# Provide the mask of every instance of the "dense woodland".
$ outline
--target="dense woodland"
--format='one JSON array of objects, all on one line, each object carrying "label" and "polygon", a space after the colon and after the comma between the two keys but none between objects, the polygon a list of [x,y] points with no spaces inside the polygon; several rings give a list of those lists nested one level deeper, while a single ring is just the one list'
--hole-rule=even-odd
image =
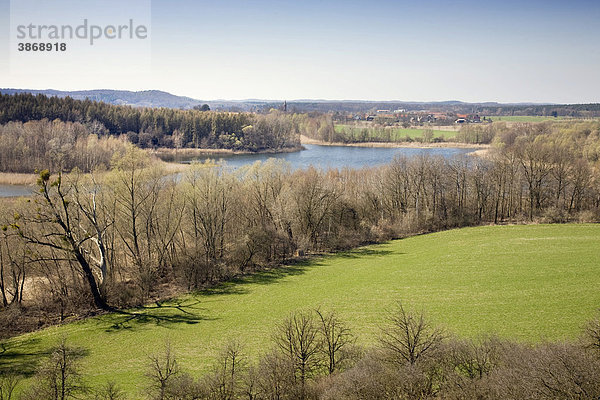
[{"label": "dense woodland", "polygon": [[[266,114],[207,112],[196,110],[182,110],[166,108],[135,108],[127,106],[119,106],[87,100],[82,101],[69,98],[47,97],[43,95],[20,94],[12,95],[0,95],[0,124],[11,122],[24,122],[41,120],[73,122],[84,125],[95,135],[125,135],[130,142],[142,147],[167,147],[178,148],[187,147],[217,148],[254,151],[270,150],[299,147],[298,135],[303,116],[291,114],[272,113]],[[23,132],[24,140],[28,139],[27,132]]]},{"label": "dense woodland", "polygon": [[82,124],[78,122],[69,122],[41,120],[26,122],[10,122],[0,126],[0,171],[7,172],[29,173],[47,168],[53,171],[70,171],[76,167],[83,171],[89,171],[100,168],[109,168],[114,154],[124,152],[127,142],[126,138],[106,135],[106,130],[100,123],[90,124]]}]

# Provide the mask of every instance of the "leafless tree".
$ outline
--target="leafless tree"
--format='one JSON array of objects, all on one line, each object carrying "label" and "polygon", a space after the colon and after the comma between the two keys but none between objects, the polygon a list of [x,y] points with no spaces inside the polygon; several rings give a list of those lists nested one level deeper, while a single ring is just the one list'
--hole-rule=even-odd
[{"label": "leafless tree", "polygon": [[349,330],[334,312],[326,312],[316,309],[315,311],[318,317],[320,323],[318,328],[323,340],[323,351],[326,356],[327,371],[330,375],[339,370],[345,361],[349,360],[352,355],[350,348],[356,340]]},{"label": "leafless tree", "polygon": [[397,307],[388,314],[388,324],[382,328],[380,339],[381,346],[389,353],[391,361],[400,365],[407,363],[414,364],[419,360],[428,357],[438,350],[445,336],[442,329],[434,327],[427,321],[422,313],[416,315],[406,311],[402,303],[398,303]]},{"label": "leafless tree", "polygon": [[226,344],[219,357],[217,363],[215,370],[210,379],[210,390],[215,399],[222,400],[232,400],[236,398],[241,390],[242,382],[242,377],[245,371],[246,365],[246,358],[243,352],[241,344],[236,341],[231,341]]},{"label": "leafless tree", "polygon": [[161,400],[165,400],[167,396],[168,387],[171,382],[179,372],[179,366],[169,341],[167,341],[164,346],[164,350],[162,354],[156,354],[149,356],[149,362],[148,371],[146,375],[150,382],[150,393],[153,399]]},{"label": "leafless tree", "polygon": [[125,400],[126,396],[123,390],[119,388],[118,384],[113,381],[109,381],[102,386],[98,391],[97,389],[94,399],[97,400]]},{"label": "leafless tree", "polygon": [[82,349],[75,348],[68,346],[64,337],[58,345],[51,353],[48,359],[41,364],[36,373],[36,381],[33,386],[28,390],[24,396],[25,399],[49,399],[56,400],[77,399],[79,396],[88,392],[88,388],[83,384],[81,374],[79,370],[79,361],[82,357]]},{"label": "leafless tree", "polygon": [[300,386],[301,398],[304,398],[306,394],[306,381],[315,374],[322,364],[320,357],[322,350],[322,343],[317,324],[312,316],[309,312],[301,311],[297,311],[284,320],[278,327],[274,340],[281,352],[288,357],[294,367],[296,378]]},{"label": "leafless tree", "polygon": [[586,343],[587,347],[588,347],[599,352],[600,356],[600,318],[596,317],[588,322],[585,328],[584,333],[584,339]]},{"label": "leafless tree", "polygon": [[62,252],[69,258],[77,262],[87,283],[95,305],[99,308],[107,310],[111,309],[100,293],[96,276],[86,246],[87,242],[95,238],[96,232],[89,232],[83,227],[81,217],[78,213],[76,207],[72,206],[72,187],[64,185],[61,173],[54,180],[50,181],[50,173],[47,169],[40,173],[38,180],[39,196],[36,200],[39,209],[31,216],[18,216],[12,226],[27,243],[45,248]]},{"label": "leafless tree", "polygon": [[15,392],[15,390],[22,378],[18,375],[13,373],[9,373],[0,375],[0,400],[10,400],[14,398],[13,396]]},{"label": "leafless tree", "polygon": [[12,304],[20,304],[23,299],[24,286],[28,268],[30,261],[27,255],[27,245],[9,233],[7,231],[0,233],[0,292],[2,296],[2,305],[6,307]]}]

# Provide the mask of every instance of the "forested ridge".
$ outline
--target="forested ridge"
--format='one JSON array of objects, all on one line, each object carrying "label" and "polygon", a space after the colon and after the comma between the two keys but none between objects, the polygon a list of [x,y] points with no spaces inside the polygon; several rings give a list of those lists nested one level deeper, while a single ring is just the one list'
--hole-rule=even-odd
[{"label": "forested ridge", "polygon": [[183,110],[167,108],[136,108],[128,106],[120,106],[86,100],[74,100],[68,97],[63,98],[26,94],[0,95],[0,124],[11,122],[24,122],[46,119],[52,121],[57,119],[66,122],[74,122],[94,126],[93,133],[101,135],[126,135],[129,141],[142,147],[174,147],[217,148],[254,151],[299,147],[298,126],[301,116],[291,114],[275,113],[263,114],[216,112],[205,112],[197,110]]}]

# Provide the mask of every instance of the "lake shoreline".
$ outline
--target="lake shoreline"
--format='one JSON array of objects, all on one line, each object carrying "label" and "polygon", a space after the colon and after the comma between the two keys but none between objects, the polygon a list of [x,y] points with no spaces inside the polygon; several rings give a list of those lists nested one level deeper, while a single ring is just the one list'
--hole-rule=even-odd
[{"label": "lake shoreline", "polygon": [[[231,156],[234,155],[271,154],[291,153],[305,150],[304,146],[300,145],[291,148],[262,150],[257,152],[245,151],[236,151],[229,149],[190,148],[179,149],[169,148],[159,148],[147,150],[148,154],[153,157],[164,166],[166,170],[173,173],[184,172],[187,168],[186,164],[182,164],[175,161],[166,161],[162,157],[189,157],[215,155]],[[32,186],[36,185],[39,174],[33,173],[0,172],[0,185],[28,186]]]},{"label": "lake shoreline", "polygon": [[305,150],[304,146],[301,145],[297,146],[278,149],[269,149],[257,151],[255,152],[247,150],[218,149],[206,148],[187,148],[177,149],[164,147],[149,150],[149,154],[150,154],[159,158],[172,156],[175,157],[190,157],[208,155],[240,155],[263,154],[271,154],[290,153]]},{"label": "lake shoreline", "polygon": [[[155,162],[163,168],[166,174],[176,174],[185,172],[190,168],[189,160],[206,158],[208,165],[217,165],[221,158],[234,165],[239,156],[243,163],[250,163],[254,158],[265,160],[272,157],[285,159],[293,163],[298,162],[319,165],[324,168],[328,168],[328,162],[334,162],[332,157],[341,151],[356,149],[351,152],[351,156],[347,155],[338,158],[337,163],[341,162],[347,167],[362,168],[362,164],[352,166],[346,163],[357,156],[360,161],[360,156],[356,153],[359,149],[378,148],[386,154],[395,149],[405,149],[411,153],[423,149],[436,152],[456,151],[478,157],[486,156],[492,146],[486,145],[472,145],[456,143],[434,143],[430,144],[401,142],[395,143],[372,142],[368,143],[327,143],[302,136],[302,146],[278,150],[270,150],[258,152],[236,151],[229,149],[181,149],[159,148],[146,151]],[[22,173],[0,172],[0,185],[28,187],[33,193],[39,174],[31,173]],[[378,165],[382,163],[380,156],[372,156],[362,161],[367,165]],[[390,154],[382,156],[392,158]],[[333,147],[339,147],[334,151]]]},{"label": "lake shoreline", "polygon": [[475,149],[480,150],[489,149],[492,145],[476,144],[471,144],[452,142],[421,143],[419,142],[359,142],[355,143],[333,142],[327,142],[311,138],[301,135],[301,144],[312,144],[326,146],[364,147],[377,148],[454,148]]}]

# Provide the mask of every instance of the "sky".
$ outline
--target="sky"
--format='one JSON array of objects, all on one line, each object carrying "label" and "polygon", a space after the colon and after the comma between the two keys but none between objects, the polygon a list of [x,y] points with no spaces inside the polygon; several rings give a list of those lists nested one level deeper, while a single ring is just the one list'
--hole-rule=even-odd
[{"label": "sky", "polygon": [[[179,0],[53,0],[0,0],[0,87],[39,89],[80,90],[90,89],[161,90],[198,99],[307,99],[433,101],[454,100],[469,101],[583,103],[600,101],[600,0],[445,1],[354,1],[312,0],[296,1],[250,0],[189,1]],[[133,20],[148,27],[146,39],[100,40],[93,45],[83,40],[69,40],[66,52],[19,52],[16,24],[81,24],[84,18],[103,27]]]}]

